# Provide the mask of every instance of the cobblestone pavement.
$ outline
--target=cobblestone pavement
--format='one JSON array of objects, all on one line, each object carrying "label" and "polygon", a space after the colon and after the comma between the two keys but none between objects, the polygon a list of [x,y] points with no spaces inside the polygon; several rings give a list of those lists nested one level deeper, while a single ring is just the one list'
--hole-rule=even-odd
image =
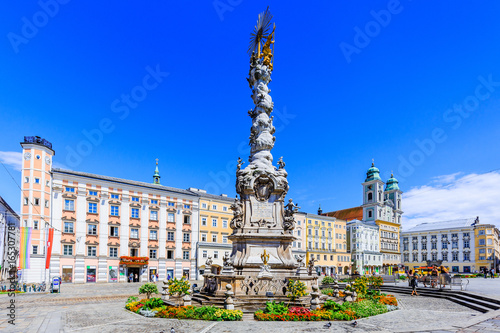
[{"label": "cobblestone pavement", "polygon": [[[16,326],[8,324],[6,318],[6,309],[10,299],[7,295],[0,295],[0,332],[149,332],[170,332],[170,328],[174,327],[177,333],[190,332],[258,332],[303,332],[324,331],[325,322],[259,322],[252,320],[240,322],[212,322],[188,320],[174,320],[155,318],[146,318],[125,310],[124,303],[129,295],[136,294],[139,284],[131,285],[124,284],[119,286],[101,285],[78,285],[63,287],[63,294],[16,295]],[[347,322],[332,322],[330,332],[459,332],[499,332],[500,311],[494,319],[486,318],[481,320],[482,314],[446,300],[402,295],[396,295],[401,306],[400,310],[369,318],[359,320],[356,329]],[[469,324],[476,319],[477,323]],[[459,331],[462,326],[466,328]]]}]

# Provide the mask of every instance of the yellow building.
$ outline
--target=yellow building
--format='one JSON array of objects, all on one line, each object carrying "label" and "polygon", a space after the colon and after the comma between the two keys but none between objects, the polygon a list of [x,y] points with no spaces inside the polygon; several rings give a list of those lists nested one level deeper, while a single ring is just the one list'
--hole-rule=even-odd
[{"label": "yellow building", "polygon": [[474,234],[476,266],[476,270],[480,271],[485,268],[489,269],[496,268],[498,262],[498,258],[500,258],[499,237],[499,231],[494,225],[488,224],[476,224],[474,227]]},{"label": "yellow building", "polygon": [[306,214],[307,242],[307,265],[313,257],[315,261],[316,270],[319,275],[326,275],[347,273],[348,268],[350,264],[350,256],[347,252],[346,233],[346,221],[327,216],[312,214]]},{"label": "yellow building", "polygon": [[[196,253],[197,279],[201,279],[201,275],[209,271],[219,274],[223,266],[223,258],[225,254],[230,255],[232,250],[232,243],[227,237],[233,232],[229,225],[233,216],[230,206],[234,202],[234,198],[230,198],[225,195],[214,195],[208,194],[203,190],[191,188],[189,190],[200,194],[199,207],[199,224],[198,239]],[[211,267],[206,267],[206,262],[210,256],[212,262]]]}]

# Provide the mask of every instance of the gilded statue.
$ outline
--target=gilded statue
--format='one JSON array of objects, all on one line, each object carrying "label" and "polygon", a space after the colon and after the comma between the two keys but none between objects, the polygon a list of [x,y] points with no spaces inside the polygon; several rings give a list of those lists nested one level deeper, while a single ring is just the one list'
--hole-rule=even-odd
[{"label": "gilded statue", "polygon": [[269,253],[268,255],[265,249],[262,255],[261,253],[261,260],[262,260],[264,265],[268,265],[267,264],[269,260]]}]

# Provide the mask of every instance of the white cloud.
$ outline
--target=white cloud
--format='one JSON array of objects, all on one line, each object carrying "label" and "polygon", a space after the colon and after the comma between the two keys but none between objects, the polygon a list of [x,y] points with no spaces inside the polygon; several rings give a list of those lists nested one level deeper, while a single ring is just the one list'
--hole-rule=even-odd
[{"label": "white cloud", "polygon": [[21,171],[22,165],[22,153],[20,152],[16,152],[8,151],[6,152],[0,151],[0,161],[6,165],[7,165],[13,168],[13,169],[17,171]]},{"label": "white cloud", "polygon": [[480,222],[500,225],[498,218],[498,212],[500,196],[500,173],[499,171],[482,174],[472,174],[464,175],[460,173],[435,177],[430,184],[414,188],[403,194],[403,228],[407,230],[415,225],[426,222],[445,221],[459,219],[480,217]]}]

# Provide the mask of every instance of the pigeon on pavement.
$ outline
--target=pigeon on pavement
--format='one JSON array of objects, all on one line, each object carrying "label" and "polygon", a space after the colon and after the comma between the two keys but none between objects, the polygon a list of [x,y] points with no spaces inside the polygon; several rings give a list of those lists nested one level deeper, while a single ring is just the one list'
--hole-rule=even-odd
[{"label": "pigeon on pavement", "polygon": [[331,326],[332,325],[331,322],[328,322],[328,323],[324,325],[324,329],[325,328],[329,329]]}]

